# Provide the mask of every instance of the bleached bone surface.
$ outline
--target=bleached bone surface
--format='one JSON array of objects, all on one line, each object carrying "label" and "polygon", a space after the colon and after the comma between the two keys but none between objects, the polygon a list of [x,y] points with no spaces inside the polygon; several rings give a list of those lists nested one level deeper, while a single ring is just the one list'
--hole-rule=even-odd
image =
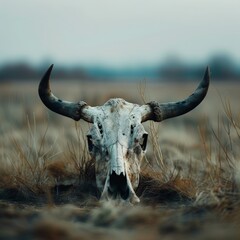
[{"label": "bleached bone surface", "polygon": [[141,123],[141,115],[140,106],[135,104],[129,103],[122,99],[111,99],[102,106],[97,108],[92,127],[88,134],[89,144],[92,144],[92,150],[90,146],[90,153],[96,161],[96,174],[97,186],[103,191],[102,196],[108,198],[109,196],[109,187],[111,192],[110,176],[115,172],[118,176],[122,174],[123,178],[119,178],[119,181],[123,180],[123,186],[125,179],[127,185],[125,186],[129,191],[129,197],[134,199],[137,198],[133,189],[137,187],[139,182],[140,163],[144,155],[146,150],[145,146],[143,146],[144,140],[147,136],[147,133],[144,129]]}]

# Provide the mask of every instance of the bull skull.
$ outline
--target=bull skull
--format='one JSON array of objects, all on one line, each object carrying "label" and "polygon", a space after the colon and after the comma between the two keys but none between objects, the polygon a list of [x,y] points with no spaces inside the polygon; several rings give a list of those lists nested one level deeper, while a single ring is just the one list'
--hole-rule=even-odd
[{"label": "bull skull", "polygon": [[147,104],[143,105],[134,104],[118,98],[108,100],[104,105],[92,107],[82,101],[75,103],[62,100],[56,97],[52,94],[50,89],[49,80],[53,65],[51,65],[40,82],[38,92],[43,103],[51,110],[57,113],[71,118],[77,121],[81,119],[93,124],[87,135],[88,143],[88,147],[90,154],[95,161],[96,178],[97,186],[101,193],[101,199],[116,199],[126,201],[133,203],[139,202],[139,198],[136,195],[134,189],[136,189],[139,183],[140,165],[142,159],[146,152],[148,134],[144,129],[142,123],[146,121],[151,120],[158,122],[187,113],[199,105],[206,95],[209,85],[209,68],[206,69],[204,77],[197,88],[194,93],[183,101],[166,103],[160,103],[153,101]]}]

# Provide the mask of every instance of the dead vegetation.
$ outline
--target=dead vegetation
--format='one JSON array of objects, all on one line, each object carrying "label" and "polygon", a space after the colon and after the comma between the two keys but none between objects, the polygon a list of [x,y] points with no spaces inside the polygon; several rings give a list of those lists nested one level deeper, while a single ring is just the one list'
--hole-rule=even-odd
[{"label": "dead vegetation", "polygon": [[[239,199],[240,177],[240,115],[236,110],[237,102],[234,95],[230,100],[215,94],[222,106],[219,111],[214,109],[215,99],[206,99],[209,103],[200,112],[160,124],[151,123],[147,127],[149,134],[148,153],[142,164],[142,170],[139,187],[136,191],[141,200],[141,204],[137,206],[114,206],[110,203],[99,203],[99,193],[95,184],[95,173],[94,164],[87,151],[85,135],[89,125],[81,123],[75,123],[67,119],[60,119],[50,112],[50,121],[34,97],[31,103],[18,105],[20,97],[10,91],[8,99],[15,96],[16,101],[10,102],[4,97],[3,108],[0,113],[6,127],[0,126],[1,137],[0,142],[0,237],[8,239],[92,239],[96,237],[100,239],[154,239],[167,236],[171,239],[210,239],[214,238],[225,239],[239,239],[239,220],[240,203]],[[202,115],[206,108],[207,115]],[[208,110],[209,104],[213,107]],[[29,92],[33,97],[35,93]]]}]

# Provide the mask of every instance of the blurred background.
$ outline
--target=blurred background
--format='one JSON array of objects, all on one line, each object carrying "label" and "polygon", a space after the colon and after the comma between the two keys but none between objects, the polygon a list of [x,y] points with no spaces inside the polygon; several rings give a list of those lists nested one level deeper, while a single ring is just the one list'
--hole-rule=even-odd
[{"label": "blurred background", "polygon": [[[177,239],[240,239],[239,231],[240,195],[240,119],[239,104],[240,80],[240,0],[105,0],[0,0],[0,159],[0,239],[95,239],[144,239]],[[121,97],[130,102],[141,104],[155,100],[161,102],[179,101],[190,95],[202,78],[207,64],[211,69],[211,83],[207,96],[201,104],[188,114],[159,123],[145,122],[144,127],[149,134],[147,155],[141,166],[147,174],[140,184],[141,200],[143,204],[135,208],[96,207],[96,188],[88,187],[94,185],[94,162],[89,158],[86,135],[91,125],[83,121],[76,122],[48,110],[40,100],[37,91],[39,81],[49,66],[54,63],[51,86],[55,95],[62,99],[75,102],[82,100],[93,106],[102,104],[112,97]],[[145,209],[144,198],[149,200]]]},{"label": "blurred background", "polygon": [[173,0],[167,1],[151,0],[147,1],[139,0],[123,0],[119,1],[101,0],[73,0],[69,1],[63,0],[10,0],[0,0],[0,81],[4,82],[12,80],[26,80],[39,79],[50,64],[55,63],[54,76],[59,78],[84,80],[85,79],[115,81],[124,79],[129,81],[140,80],[152,81],[175,80],[193,80],[202,77],[204,69],[208,64],[211,68],[213,79],[217,81],[234,80],[240,80],[240,53],[239,49],[240,37],[240,2],[236,0],[207,0],[197,1],[185,0],[179,1]]}]

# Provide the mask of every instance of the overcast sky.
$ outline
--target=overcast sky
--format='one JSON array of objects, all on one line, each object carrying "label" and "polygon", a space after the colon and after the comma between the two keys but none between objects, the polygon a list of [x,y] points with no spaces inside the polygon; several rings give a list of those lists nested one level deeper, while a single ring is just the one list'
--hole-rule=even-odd
[{"label": "overcast sky", "polygon": [[157,63],[163,61],[169,55],[177,55],[188,61],[205,61],[211,54],[222,52],[228,53],[240,62],[240,0],[170,0],[166,1],[158,0],[36,0],[0,0],[0,63],[19,60],[23,59],[35,64],[46,61],[69,64],[77,63],[88,64],[96,64],[120,66]]}]

